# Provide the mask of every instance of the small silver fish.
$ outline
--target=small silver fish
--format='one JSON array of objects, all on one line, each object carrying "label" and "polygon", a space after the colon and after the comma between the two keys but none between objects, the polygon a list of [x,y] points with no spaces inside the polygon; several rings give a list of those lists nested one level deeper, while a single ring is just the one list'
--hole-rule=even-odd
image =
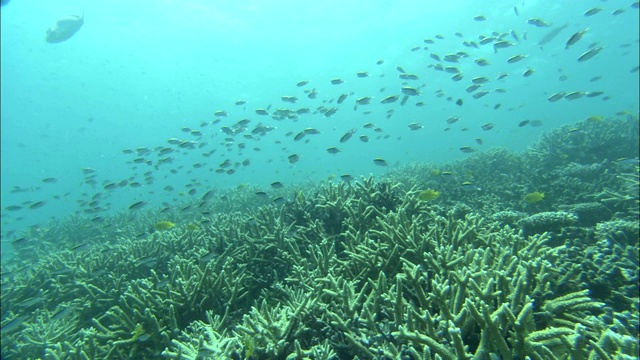
[{"label": "small silver fish", "polygon": [[357,130],[355,129],[351,129],[341,137],[340,142],[343,143],[349,140],[352,136]]},{"label": "small silver fish", "polygon": [[472,183],[467,181],[468,182],[463,182],[461,185],[462,190],[469,192],[476,191],[481,191],[482,189],[476,186],[476,185]]},{"label": "small silver fish", "polygon": [[482,86],[483,85],[475,84],[468,87],[467,86],[466,92],[471,93],[478,89],[482,87]]},{"label": "small silver fish", "polygon": [[420,93],[418,89],[412,87],[406,86],[401,89],[401,90],[403,94],[411,96],[415,96],[420,95]]},{"label": "small silver fish", "polygon": [[584,96],[585,94],[585,93],[578,91],[571,91],[573,92],[566,93],[563,97],[569,100],[573,100],[578,99]]},{"label": "small silver fish", "polygon": [[490,93],[486,90],[482,90],[473,94],[472,96],[474,99],[478,99]]},{"label": "small silver fish", "polygon": [[301,131],[301,132],[297,134],[294,138],[294,141],[298,141],[302,139],[306,134],[304,131]]},{"label": "small silver fish", "polygon": [[33,202],[30,206],[29,204],[29,209],[36,209],[40,208],[46,204],[44,201],[38,201],[34,203]]},{"label": "small silver fish", "polygon": [[548,27],[552,24],[544,20],[536,18],[532,18],[527,21],[527,23],[533,25],[537,27]]},{"label": "small silver fish", "polygon": [[325,112],[324,115],[325,117],[329,117],[336,113],[338,109],[334,107],[335,108],[332,108]]},{"label": "small silver fish", "polygon": [[455,62],[457,63],[460,56],[457,54],[448,54],[444,56],[443,60],[449,62]]},{"label": "small silver fish", "polygon": [[388,166],[388,164],[385,159],[380,158],[376,158],[373,160],[374,164],[375,164],[379,166]]},{"label": "small silver fish", "polygon": [[88,249],[91,245],[92,244],[87,243],[83,243],[69,248],[70,251],[75,252],[80,252]]},{"label": "small silver fish", "polygon": [[19,316],[2,325],[1,328],[2,334],[7,333],[15,329],[23,323],[28,317],[26,316]]},{"label": "small silver fish", "polygon": [[568,40],[565,46],[565,49],[567,49],[572,45],[579,41],[583,36],[585,33],[589,31],[589,28],[585,28],[573,34]]},{"label": "small silver fish", "polygon": [[502,40],[495,42],[493,45],[494,53],[496,53],[498,49],[508,48],[509,47],[514,46],[514,44],[508,41],[504,40]]},{"label": "small silver fish", "polygon": [[485,37],[481,35],[480,45],[485,45],[490,43],[496,40],[496,38],[492,36],[490,37]]},{"label": "small silver fish", "polygon": [[542,46],[551,41],[563,30],[568,26],[568,24],[564,24],[564,25],[559,26],[552,29],[539,40],[538,45],[538,46],[542,48]]},{"label": "small silver fish", "polygon": [[272,200],[272,203],[279,205],[285,204],[289,202],[287,199],[281,196],[277,197]]},{"label": "small silver fish", "polygon": [[289,156],[288,157],[288,162],[292,164],[297,162],[300,158],[301,157],[297,154],[293,154]]},{"label": "small silver fish", "polygon": [[638,166],[639,162],[639,158],[637,157],[635,158],[622,158],[614,161],[612,162],[616,165],[625,166],[634,166],[632,165]]},{"label": "small silver fish", "polygon": [[486,77],[476,77],[472,79],[472,83],[477,84],[483,84],[489,82],[489,79]]},{"label": "small silver fish", "polygon": [[463,45],[467,47],[479,48],[478,44],[474,41],[465,41],[464,40]]},{"label": "small silver fish", "polygon": [[399,78],[405,80],[418,80],[419,78],[417,75],[413,74],[411,74],[403,73],[399,75]]},{"label": "small silver fish", "polygon": [[46,42],[51,43],[59,43],[65,41],[69,39],[81,28],[84,23],[84,13],[80,16],[74,15],[59,19],[47,30],[46,37]]},{"label": "small silver fish", "polygon": [[217,190],[208,190],[202,197],[202,202],[206,202],[210,200],[215,195],[216,191]]},{"label": "small silver fish", "polygon": [[54,321],[59,320],[63,318],[70,313],[75,309],[75,305],[72,304],[65,307],[61,310],[51,316],[50,320]]},{"label": "small silver fish", "polygon": [[591,9],[590,9],[585,12],[584,15],[585,16],[591,16],[596,14],[605,9],[601,7],[596,7]]},{"label": "small silver fish", "polygon": [[520,42],[520,39],[517,33],[513,30],[511,30],[510,33],[513,38],[518,42]]},{"label": "small silver fish", "polygon": [[357,99],[356,98],[356,103],[360,105],[366,105],[370,104],[372,97],[368,96],[364,96],[366,97],[361,97]]},{"label": "small silver fish", "polygon": [[207,263],[211,261],[215,256],[215,254],[214,252],[210,252],[204,255],[199,258],[199,262],[203,263]]},{"label": "small silver fish", "polygon": [[550,96],[547,100],[550,102],[554,102],[563,98],[564,97],[566,93],[564,92],[559,92]]},{"label": "small silver fish", "polygon": [[31,298],[22,302],[16,305],[22,309],[28,308],[43,302],[44,300],[44,298],[40,296],[38,297]]},{"label": "small silver fish", "polygon": [[157,261],[157,258],[152,256],[146,256],[148,257],[144,257],[137,260],[135,264],[137,266],[145,266],[150,268],[154,267]]},{"label": "small silver fish", "polygon": [[490,123],[485,123],[481,128],[486,131],[491,130],[494,126],[494,124]]},{"label": "small silver fish", "polygon": [[138,210],[147,205],[147,202],[143,201],[138,201],[129,206],[128,210]]},{"label": "small silver fish", "polygon": [[520,54],[521,55],[516,55],[511,57],[507,59],[507,63],[511,63],[510,64],[518,62],[526,58],[528,56],[524,55]]},{"label": "small silver fish", "polygon": [[588,60],[595,56],[596,55],[601,51],[603,50],[605,46],[599,46],[601,47],[596,47],[591,49],[584,53],[579,57],[577,61],[579,62],[583,62]]},{"label": "small silver fish", "polygon": [[398,100],[399,96],[397,95],[392,95],[387,97],[382,100],[381,99],[381,103],[385,104],[392,103]]},{"label": "small silver fish", "polygon": [[41,181],[44,183],[56,183],[60,180],[58,179],[53,177],[49,177],[49,178],[42,179]]}]

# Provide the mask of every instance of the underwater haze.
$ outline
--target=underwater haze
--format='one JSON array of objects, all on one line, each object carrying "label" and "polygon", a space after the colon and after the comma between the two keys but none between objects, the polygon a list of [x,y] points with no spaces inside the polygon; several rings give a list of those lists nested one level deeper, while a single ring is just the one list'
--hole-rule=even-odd
[{"label": "underwater haze", "polygon": [[[440,162],[464,157],[460,147],[471,146],[479,150],[499,146],[522,151],[547,129],[593,116],[610,116],[620,111],[637,112],[638,86],[638,9],[631,4],[608,1],[550,3],[542,1],[494,2],[489,6],[473,1],[348,1],[299,2],[295,1],[174,1],[100,2],[23,0],[2,7],[2,234],[71,214],[91,211],[91,198],[107,184],[128,180],[128,185],[104,194],[98,212],[120,210],[139,200],[157,206],[172,199],[196,179],[201,194],[209,188],[224,188],[246,183],[267,186],[272,182],[315,182],[333,175],[365,175],[385,171],[371,161],[382,157],[391,166],[416,162]],[[84,24],[69,40],[55,44],[45,42],[45,30],[59,18],[85,13]],[[172,162],[158,166],[156,153],[171,138],[196,142],[196,149],[171,154]],[[310,109],[309,113],[276,119],[255,114],[256,108],[272,112],[278,109]],[[421,95],[410,97],[407,103],[380,104],[386,96],[401,95],[403,85],[418,89]],[[487,77],[492,82],[482,85],[490,94],[475,100],[467,90],[475,77]],[[557,92],[602,93],[599,96],[550,102],[546,99]],[[220,128],[248,118],[247,130],[231,139]],[[140,156],[122,154],[125,149],[150,148],[149,165],[131,162]],[[332,108],[341,94],[349,95],[332,117],[323,116],[322,108]],[[321,133],[296,142],[293,136],[306,128],[317,128]],[[259,123],[274,129],[267,134],[244,139]],[[588,27],[582,39],[568,49],[564,46],[571,35]],[[580,55],[598,46],[604,49],[589,61],[577,62]],[[543,46],[537,44],[554,28],[566,25],[565,29]],[[214,172],[227,159],[235,170],[232,175]],[[464,79],[452,81],[453,74],[434,66],[456,67]],[[338,141],[349,129],[358,129],[353,140],[341,145]],[[455,63],[435,60],[456,52],[465,52]],[[97,176],[87,184],[82,168],[95,168]],[[511,46],[495,51],[492,45],[501,38]],[[182,127],[202,131],[202,137],[181,132]],[[401,71],[417,76],[417,80],[400,80]],[[356,98],[372,97],[370,105],[357,105]],[[342,152],[331,156],[325,149],[336,145]],[[506,60],[515,55],[527,56],[512,65]],[[296,96],[296,104],[281,101],[281,96]],[[590,8],[603,8],[591,17],[583,14]],[[289,164],[288,155],[300,155],[300,162]],[[530,24],[530,18],[547,22],[544,27]],[[517,126],[528,119],[540,127]],[[482,124],[496,124],[492,131],[483,131]],[[461,120],[450,126],[445,120],[455,116]],[[308,99],[310,89],[318,92],[317,99]],[[488,60],[485,67],[473,62],[479,58]],[[366,135],[372,140],[365,144],[356,137]],[[30,209],[31,203],[44,202],[42,208]],[[419,123],[420,129],[413,132],[406,126]],[[332,85],[331,79],[344,79],[344,84]],[[497,38],[481,46],[482,37]],[[23,208],[13,212],[5,210],[12,205]],[[371,130],[361,128],[366,123],[376,124]],[[310,81],[303,88],[295,85],[302,80]],[[226,111],[226,117],[215,116],[215,111]],[[528,69],[535,71],[529,77],[522,76]],[[170,184],[176,192],[162,190]],[[496,80],[502,72],[509,77]],[[56,183],[42,183],[50,177]]]},{"label": "underwater haze", "polygon": [[1,2],[1,232],[2,236],[1,359],[493,359],[638,359],[640,255],[639,22],[639,1],[586,1],[264,0],[230,1],[118,0],[17,0]]}]

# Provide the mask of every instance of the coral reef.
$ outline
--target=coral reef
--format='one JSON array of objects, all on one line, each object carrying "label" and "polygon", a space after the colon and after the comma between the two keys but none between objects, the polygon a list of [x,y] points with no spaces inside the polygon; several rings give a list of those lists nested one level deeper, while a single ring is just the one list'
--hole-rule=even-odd
[{"label": "coral reef", "polygon": [[559,232],[562,228],[576,224],[578,221],[578,216],[574,214],[562,211],[556,212],[541,212],[530,216],[520,220],[519,223],[523,230],[527,234],[541,234],[547,232]]},{"label": "coral reef", "polygon": [[[173,209],[120,213],[99,223],[77,216],[26,232],[19,253],[25,257],[3,264],[2,329],[2,358],[101,359],[139,358],[206,359],[543,359],[632,358],[638,353],[638,195],[632,193],[639,170],[611,165],[610,158],[633,155],[619,149],[608,151],[604,145],[620,140],[630,123],[620,121],[605,129],[599,124],[584,124],[585,134],[565,134],[566,129],[554,130],[525,154],[512,154],[501,148],[474,155],[463,161],[440,166],[413,164],[377,179],[370,177],[351,182],[327,182],[319,186],[304,184],[292,187],[281,205],[256,199],[252,186],[230,189],[205,204],[179,204]],[[524,203],[523,196],[533,191],[545,192],[545,200],[535,204]],[[417,194],[429,187],[442,195],[430,201],[421,201]],[[156,232],[153,225],[170,218],[176,227]],[[591,135],[591,131],[606,131],[603,135]]]}]

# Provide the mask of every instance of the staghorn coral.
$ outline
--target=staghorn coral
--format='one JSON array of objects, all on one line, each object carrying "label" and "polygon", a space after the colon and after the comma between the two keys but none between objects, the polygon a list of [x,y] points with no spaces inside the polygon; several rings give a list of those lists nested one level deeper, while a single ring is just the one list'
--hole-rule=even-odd
[{"label": "staghorn coral", "polygon": [[578,218],[578,224],[585,226],[594,226],[601,222],[611,219],[612,213],[606,206],[601,203],[595,202],[590,202],[588,203],[579,203],[571,205],[561,205],[557,207],[560,209],[575,214]]},{"label": "staghorn coral", "polygon": [[[567,172],[544,176],[546,163],[524,162],[531,154],[517,155],[498,149],[439,167],[418,164],[386,174],[382,182],[371,177],[355,182],[328,182],[319,187],[295,186],[291,193],[279,192],[290,201],[278,205],[255,199],[252,186],[219,192],[233,201],[214,199],[204,204],[183,202],[181,211],[121,213],[103,221],[117,226],[103,227],[79,216],[30,233],[43,242],[35,245],[38,260],[28,265],[17,262],[3,267],[2,315],[3,319],[2,358],[174,358],[178,359],[241,358],[267,359],[408,358],[414,359],[513,358],[579,359],[629,357],[637,352],[638,265],[637,248],[638,224],[632,220],[637,199],[626,186],[627,169],[617,170],[592,153],[558,161],[557,169],[585,168],[568,163],[589,164],[591,185],[577,179],[562,183]],[[530,188],[550,195],[538,207],[526,207],[521,198]],[[166,217],[178,225],[163,233],[149,231],[149,226]],[[421,202],[416,195],[427,186],[443,193],[433,202]],[[472,179],[482,190],[464,191],[459,184]],[[607,201],[605,190],[611,185],[623,197]],[[434,175],[439,168],[456,173],[452,179]],[[47,248],[54,237],[64,238],[63,245]],[[197,231],[186,231],[184,223],[197,222]],[[77,232],[90,234],[84,239]]]},{"label": "staghorn coral", "polygon": [[493,214],[491,218],[495,221],[502,225],[508,225],[512,227],[516,225],[518,221],[527,216],[527,214],[525,213],[509,210],[503,210],[505,211],[500,211]]},{"label": "staghorn coral", "polygon": [[182,332],[182,337],[188,341],[178,341],[174,338],[171,342],[171,346],[173,350],[166,349],[161,353],[165,358],[176,359],[193,360],[211,358],[229,358],[238,351],[239,344],[236,338],[230,337],[226,337],[222,328],[224,323],[224,319],[217,315],[213,315],[211,311],[207,311],[206,316],[209,322],[195,321],[187,328],[189,329]]},{"label": "staghorn coral", "polygon": [[598,223],[595,228],[596,234],[603,239],[609,239],[614,242],[621,245],[627,244],[632,245],[637,244],[637,241],[640,236],[640,233],[637,222],[625,220],[616,220],[614,221],[609,221]]},{"label": "staghorn coral", "polygon": [[621,158],[632,158],[637,157],[639,145],[638,135],[638,116],[628,116],[599,122],[582,121],[576,124],[566,125],[543,134],[541,138],[527,153],[528,161],[534,161],[544,168],[553,168],[571,163],[584,164],[592,164],[600,162],[605,159],[613,160]]},{"label": "staghorn coral", "polygon": [[[411,356],[430,359],[435,354],[446,359],[472,357],[483,358],[497,353],[504,358],[531,356],[561,358],[568,356],[588,356],[597,349],[586,339],[595,339],[596,331],[593,322],[581,320],[584,313],[598,313],[603,305],[591,299],[584,290],[555,298],[553,285],[562,275],[553,269],[557,256],[552,248],[545,246],[546,236],[538,236],[527,240],[510,230],[499,230],[475,216],[450,221],[433,213],[419,213],[417,218],[409,218],[402,208],[398,212],[378,216],[378,225],[364,233],[352,225],[344,235],[347,243],[344,260],[331,260],[333,251],[325,244],[318,263],[330,262],[334,265],[322,267],[300,265],[297,276],[285,280],[292,285],[300,284],[298,276],[305,279],[306,297],[314,300],[309,305],[290,287],[280,288],[279,302],[263,301],[260,308],[253,308],[237,328],[236,340],[243,344],[242,353],[258,354],[259,358],[300,352],[302,342],[307,347],[322,346],[315,339],[330,338],[336,356],[365,358]],[[438,219],[436,224],[426,231],[427,219]],[[328,269],[329,274],[321,277],[313,275]],[[281,303],[291,304],[288,311]],[[402,264],[401,271],[396,264]]]},{"label": "staghorn coral", "polygon": [[526,234],[541,234],[545,232],[554,232],[558,233],[564,227],[573,225],[578,221],[578,217],[574,214],[562,211],[557,212],[541,212],[522,219],[518,223],[523,229]]}]

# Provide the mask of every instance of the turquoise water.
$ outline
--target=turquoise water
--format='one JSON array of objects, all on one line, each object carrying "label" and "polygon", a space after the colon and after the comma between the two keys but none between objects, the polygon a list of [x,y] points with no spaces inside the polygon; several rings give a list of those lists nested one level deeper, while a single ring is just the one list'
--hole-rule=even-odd
[{"label": "turquoise water", "polygon": [[[2,223],[3,257],[12,250],[4,245],[30,226],[44,226],[53,218],[63,218],[78,213],[90,217],[114,213],[142,200],[150,207],[172,204],[186,197],[200,198],[209,189],[226,189],[242,184],[256,185],[268,192],[272,182],[292,183],[318,182],[334,175],[379,175],[391,168],[416,162],[440,163],[469,156],[459,149],[468,145],[481,152],[500,145],[519,152],[535,142],[543,132],[593,116],[609,117],[620,112],[638,113],[638,8],[632,1],[549,2],[545,1],[492,2],[490,7],[475,1],[438,2],[410,1],[218,1],[115,1],[103,2],[14,0],[1,8]],[[67,41],[52,45],[44,40],[46,31],[57,19],[84,12],[84,26]],[[255,109],[267,109],[271,115],[278,108],[311,110],[295,119],[278,120],[256,113]],[[464,40],[479,43],[479,35],[500,37],[513,45],[494,53],[493,42],[475,48],[463,45]],[[403,85],[419,89],[420,95],[409,97],[405,105],[379,103],[387,96],[400,95]],[[488,77],[483,88],[491,92],[476,100],[466,90],[474,77]],[[247,130],[229,139],[220,129],[248,118]],[[174,148],[172,163],[156,166],[160,146]],[[166,142],[170,137],[197,142],[195,149],[184,150]],[[582,98],[547,101],[554,93],[580,91]],[[438,64],[457,67],[464,79],[452,81],[453,73],[433,69]],[[469,55],[453,63],[432,58],[462,51]],[[566,28],[541,48],[538,44],[552,29],[567,24]],[[259,124],[276,128],[263,136],[245,137]],[[589,27],[583,38],[565,50],[570,35]],[[581,54],[604,45],[604,49],[591,59],[578,63]],[[294,142],[294,136],[309,127],[321,132]],[[123,154],[124,149],[151,148],[150,155]],[[96,169],[95,183],[88,182],[82,168]],[[227,159],[235,173],[215,172]],[[316,111],[322,107],[339,109],[331,118]],[[419,80],[400,80],[398,66]],[[527,23],[531,19],[540,19],[552,24],[543,28]],[[338,140],[354,127],[357,133],[344,144]],[[127,185],[106,191],[103,186],[127,180]],[[372,96],[371,104],[355,106],[357,98]],[[180,130],[185,127],[203,132],[200,138]],[[527,57],[511,65],[506,59],[518,54]],[[309,99],[304,90],[317,89],[317,99]],[[282,101],[281,96],[297,96],[296,104]],[[376,166],[374,158],[384,158],[389,167]],[[603,9],[590,17],[583,13],[598,6]],[[413,132],[406,126],[414,122],[424,126]],[[333,145],[342,151],[333,155],[325,150]],[[291,165],[287,156],[300,155],[300,160]],[[341,94],[350,94],[341,105],[335,104]],[[151,161],[151,165],[132,163],[137,158]],[[478,66],[475,59],[486,59],[490,65]],[[454,115],[461,119],[451,125],[446,121]],[[481,129],[486,122],[495,125],[490,131]],[[344,83],[333,86],[331,79],[342,78]],[[536,70],[530,77],[522,76],[527,69]],[[304,79],[310,82],[302,88],[295,85]],[[366,143],[358,139],[362,134],[370,138]],[[357,77],[358,72],[368,72],[368,77]],[[227,117],[213,115],[223,109]],[[41,200],[45,206],[29,208]],[[497,81],[499,73],[510,75]],[[485,21],[473,20],[481,14]]]},{"label": "turquoise water", "polygon": [[1,92],[2,358],[180,359],[413,359],[638,358],[638,185],[639,128],[638,103],[638,1],[429,2],[425,1],[41,1],[13,0],[1,2]]}]

